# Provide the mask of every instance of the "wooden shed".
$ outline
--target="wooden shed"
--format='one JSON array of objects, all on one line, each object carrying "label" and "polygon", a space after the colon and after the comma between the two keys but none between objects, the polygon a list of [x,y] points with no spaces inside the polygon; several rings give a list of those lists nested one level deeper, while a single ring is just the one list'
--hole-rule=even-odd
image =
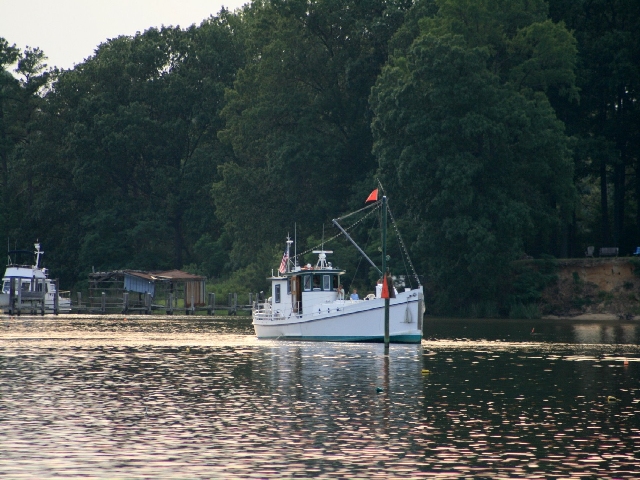
[{"label": "wooden shed", "polygon": [[[154,305],[166,305],[170,294],[175,302],[182,300],[184,305],[191,305],[192,301],[195,307],[204,306],[206,301],[206,277],[196,275],[178,270],[160,271],[117,270],[108,272],[96,272],[89,274],[89,307],[94,309],[103,307],[108,311],[121,311],[124,306],[124,292],[129,293],[129,306],[133,307],[143,305],[148,294]],[[134,297],[133,293],[138,293]]]},{"label": "wooden shed", "polygon": [[193,297],[195,306],[204,306],[206,301],[206,277],[199,276],[178,270],[169,270],[171,271],[156,272],[151,275],[158,281],[169,282],[168,291],[174,293],[178,290],[182,293],[181,297],[185,299],[185,303],[190,304]]}]

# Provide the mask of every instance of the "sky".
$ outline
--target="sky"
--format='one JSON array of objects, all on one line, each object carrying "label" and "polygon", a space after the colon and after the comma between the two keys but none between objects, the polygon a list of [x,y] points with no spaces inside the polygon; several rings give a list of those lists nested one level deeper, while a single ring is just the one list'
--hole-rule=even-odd
[{"label": "sky", "polygon": [[249,0],[30,0],[26,2],[15,0],[0,0],[0,36],[6,39],[10,45],[14,44],[22,51],[26,46],[40,48],[48,58],[47,65],[68,69],[80,63],[93,54],[97,46],[109,39],[124,35],[134,35],[151,27],[172,26],[188,27],[193,24],[199,25],[203,20],[218,13],[222,6],[232,11],[251,1]]}]

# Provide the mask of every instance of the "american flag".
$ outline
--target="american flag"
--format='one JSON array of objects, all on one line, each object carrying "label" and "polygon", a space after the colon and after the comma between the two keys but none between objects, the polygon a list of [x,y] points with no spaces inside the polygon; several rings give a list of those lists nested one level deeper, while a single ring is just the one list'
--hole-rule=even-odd
[{"label": "american flag", "polygon": [[288,252],[286,249],[283,255],[281,263],[279,268],[279,272],[281,273],[285,273],[287,269],[287,264],[289,257]]}]

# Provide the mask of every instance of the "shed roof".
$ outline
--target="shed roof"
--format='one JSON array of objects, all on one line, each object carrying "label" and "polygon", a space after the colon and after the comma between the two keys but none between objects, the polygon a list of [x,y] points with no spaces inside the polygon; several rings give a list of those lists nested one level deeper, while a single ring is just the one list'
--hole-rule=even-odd
[{"label": "shed roof", "polygon": [[150,281],[163,280],[199,281],[206,280],[206,277],[200,276],[177,270],[161,271],[147,272],[131,270],[125,270],[124,273],[128,275],[139,277]]}]

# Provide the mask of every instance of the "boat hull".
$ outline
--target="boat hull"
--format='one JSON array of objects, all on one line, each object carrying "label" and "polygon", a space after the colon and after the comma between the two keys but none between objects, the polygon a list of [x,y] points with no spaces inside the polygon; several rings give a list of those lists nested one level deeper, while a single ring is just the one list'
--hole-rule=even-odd
[{"label": "boat hull", "polygon": [[[303,315],[291,314],[287,317],[262,313],[254,310],[253,321],[254,328],[258,338],[266,339],[345,342],[384,342],[384,299],[377,299],[362,301],[339,300],[310,307]],[[424,311],[422,288],[410,291],[399,293],[396,299],[390,299],[389,318],[390,343],[420,343],[422,339],[422,319]]]}]

